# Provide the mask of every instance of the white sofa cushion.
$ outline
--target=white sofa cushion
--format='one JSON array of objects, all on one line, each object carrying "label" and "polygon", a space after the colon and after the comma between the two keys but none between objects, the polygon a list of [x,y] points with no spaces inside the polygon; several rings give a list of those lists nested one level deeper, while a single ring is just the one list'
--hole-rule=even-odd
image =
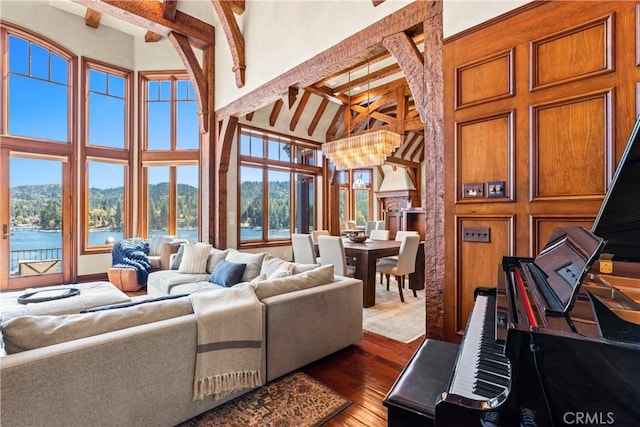
[{"label": "white sofa cushion", "polygon": [[199,244],[184,244],[184,252],[178,270],[179,273],[201,274],[207,272],[207,263],[211,249],[212,249],[210,244],[197,243]]},{"label": "white sofa cushion", "polygon": [[242,282],[249,282],[256,277],[260,275],[263,260],[266,254],[265,252],[257,253],[240,252],[234,249],[231,249],[226,256],[227,261],[236,263],[247,264],[242,278]]},{"label": "white sofa cushion", "polygon": [[334,282],[334,266],[329,264],[302,273],[279,278],[265,280],[257,282],[252,282],[251,285],[254,289],[257,296],[260,300],[273,296],[326,284]]},{"label": "white sofa cushion", "polygon": [[134,306],[96,312],[56,316],[21,316],[10,319],[3,323],[2,327],[5,346],[9,354],[47,346],[149,323],[185,315],[193,313],[190,297],[158,301]]}]

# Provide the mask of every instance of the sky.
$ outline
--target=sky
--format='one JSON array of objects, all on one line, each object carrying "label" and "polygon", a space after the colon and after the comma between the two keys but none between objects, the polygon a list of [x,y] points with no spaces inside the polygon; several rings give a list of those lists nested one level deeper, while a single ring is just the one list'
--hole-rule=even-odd
[{"label": "sky", "polygon": [[[68,100],[68,64],[63,58],[35,44],[14,36],[9,36],[9,134],[19,136],[47,139],[66,143],[69,139],[67,108]],[[89,74],[89,142],[93,145],[119,148],[124,147],[125,86],[124,79],[117,75],[91,70]],[[61,164],[54,160],[39,160],[13,156],[10,162],[10,186],[61,183]],[[179,148],[197,149],[199,139],[197,107],[191,82],[178,83],[176,90],[179,101],[177,105],[178,125],[176,137]],[[150,91],[149,99],[155,101],[149,105],[149,144],[151,148],[169,148],[170,94],[166,85],[155,84],[156,91]],[[122,186],[123,166],[101,162],[92,162],[90,168],[90,188],[109,188]],[[180,166],[178,170],[178,182],[198,186],[197,166]],[[149,184],[168,181],[167,167],[155,167],[149,169]]]}]

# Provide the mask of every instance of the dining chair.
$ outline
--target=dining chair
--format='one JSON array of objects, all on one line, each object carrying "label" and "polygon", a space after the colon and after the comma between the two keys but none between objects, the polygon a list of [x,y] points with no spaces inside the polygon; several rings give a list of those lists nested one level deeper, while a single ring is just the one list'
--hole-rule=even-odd
[{"label": "dining chair", "polygon": [[385,221],[381,220],[377,220],[379,221],[376,221],[376,225],[375,228],[378,229],[385,229]]},{"label": "dining chair", "polygon": [[368,221],[365,227],[365,235],[369,237],[370,237],[371,233],[372,230],[376,229],[376,225],[377,225],[376,221]]},{"label": "dining chair", "polygon": [[[395,241],[402,241],[404,236],[409,235],[419,235],[418,231],[408,230],[410,231],[398,231],[396,232]],[[397,262],[398,257],[399,256],[395,255],[394,256],[390,256],[381,258],[379,261],[382,262],[389,261],[393,262]],[[382,280],[383,276],[381,273],[380,278],[380,284],[382,284]]]},{"label": "dining chair", "polygon": [[355,220],[348,220],[347,223],[347,229],[351,230],[355,230],[357,226],[357,224]]},{"label": "dining chair", "polygon": [[330,235],[329,231],[327,230],[313,230],[312,233],[313,241],[316,242],[317,242],[318,238],[318,236],[323,235]]},{"label": "dining chair", "polygon": [[334,264],[334,274],[349,277],[354,277],[355,270],[347,265],[346,260],[346,256],[342,237],[334,236],[320,235],[318,238],[318,246],[320,254],[320,263],[323,265]]},{"label": "dining chair", "polygon": [[[376,271],[386,275],[386,280],[387,290],[389,290],[389,285],[390,275],[394,275],[398,284],[398,288],[401,302],[404,302],[403,290],[406,275],[410,274],[415,272],[415,261],[419,245],[420,235],[406,235],[403,239],[400,247],[397,262],[393,262],[389,260],[380,262],[376,267]],[[417,295],[414,289],[414,296],[418,296]]]},{"label": "dining chair", "polygon": [[308,234],[292,234],[291,238],[292,240],[292,247],[294,260],[296,263],[309,264],[316,264],[318,263],[316,258],[312,236]]},{"label": "dining chair", "polygon": [[389,240],[390,235],[390,231],[388,230],[376,229],[372,230],[371,229],[371,233],[368,237],[372,240]]}]

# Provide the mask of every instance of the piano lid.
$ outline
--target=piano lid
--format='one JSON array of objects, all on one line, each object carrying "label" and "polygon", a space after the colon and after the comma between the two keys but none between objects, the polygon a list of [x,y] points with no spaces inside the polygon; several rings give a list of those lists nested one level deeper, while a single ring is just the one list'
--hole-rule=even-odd
[{"label": "piano lid", "polygon": [[540,289],[547,300],[546,314],[567,314],[574,304],[582,282],[593,263],[599,255],[604,245],[603,239],[595,235],[590,231],[578,226],[566,226],[555,229],[543,249],[528,266],[529,270],[539,287],[543,287],[547,289]]},{"label": "piano lid", "polygon": [[621,261],[640,262],[640,116],[632,131],[621,159],[592,228],[593,233],[607,241],[603,252],[614,255],[614,260]]}]

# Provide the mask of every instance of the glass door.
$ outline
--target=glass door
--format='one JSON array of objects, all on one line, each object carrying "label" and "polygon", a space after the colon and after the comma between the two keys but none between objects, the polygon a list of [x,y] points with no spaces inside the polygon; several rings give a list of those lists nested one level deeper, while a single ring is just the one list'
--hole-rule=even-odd
[{"label": "glass door", "polygon": [[13,289],[63,283],[70,280],[70,269],[64,267],[70,258],[70,232],[65,232],[72,223],[68,219],[72,212],[70,206],[64,204],[62,200],[68,200],[69,185],[65,185],[65,168],[67,164],[64,159],[40,157],[23,157],[18,153],[2,150],[2,178],[8,185],[1,186],[2,218],[2,269],[0,269],[1,289]]}]

